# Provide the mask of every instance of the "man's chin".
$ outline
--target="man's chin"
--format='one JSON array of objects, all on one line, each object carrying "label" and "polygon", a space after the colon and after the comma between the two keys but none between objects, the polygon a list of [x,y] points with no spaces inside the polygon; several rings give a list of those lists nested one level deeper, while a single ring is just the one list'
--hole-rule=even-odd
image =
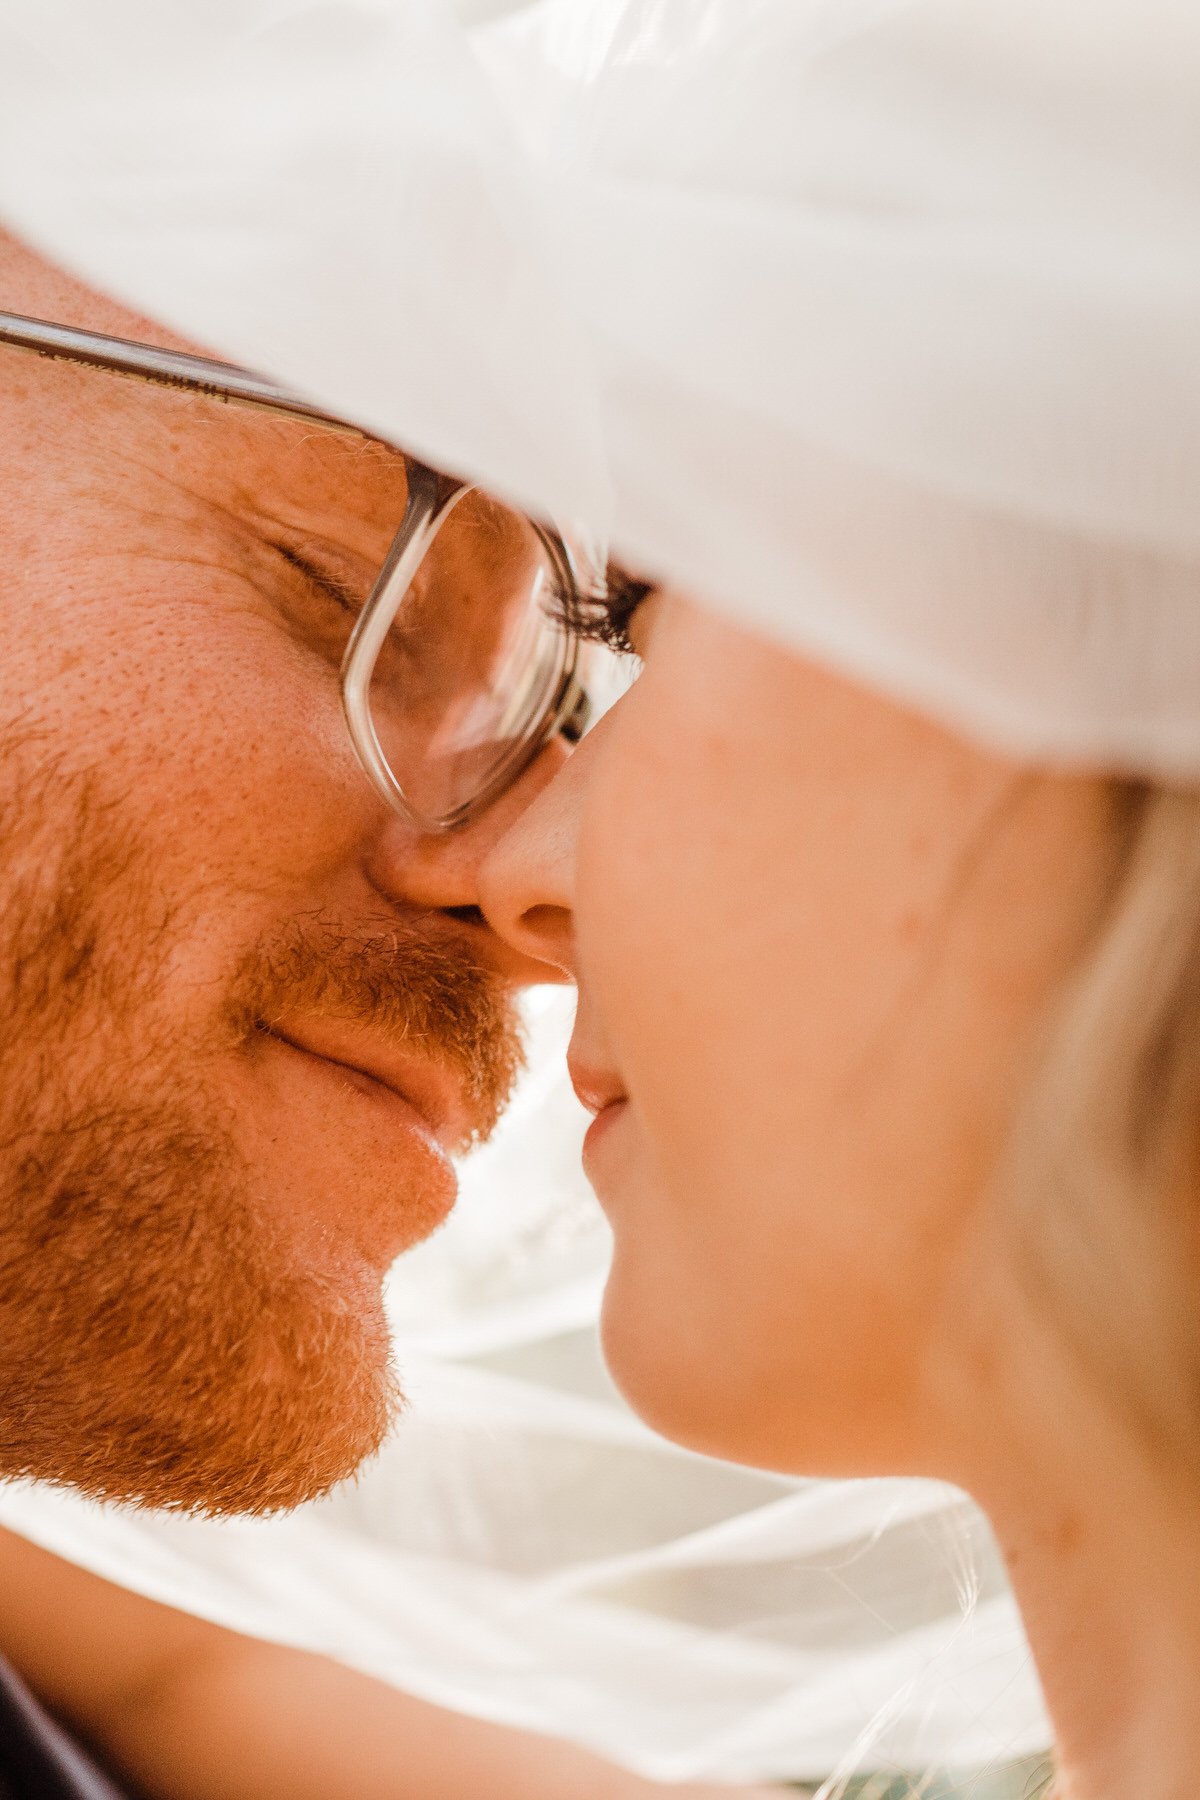
[{"label": "man's chin", "polygon": [[195,1372],[198,1406],[178,1405],[143,1429],[140,1418],[113,1460],[108,1487],[140,1468],[141,1478],[122,1497],[140,1506],[167,1507],[213,1516],[277,1512],[319,1498],[358,1470],[381,1446],[400,1413],[402,1400],[379,1288],[272,1296],[272,1318],[262,1315],[245,1359]]},{"label": "man's chin", "polygon": [[3,1471],[69,1486],[97,1499],[211,1516],[273,1513],[317,1498],[354,1472],[381,1446],[402,1403],[380,1298],[365,1308],[360,1295],[313,1305],[311,1296],[273,1295],[238,1342],[176,1343],[173,1365],[165,1368],[164,1345],[131,1344],[104,1368],[86,1364],[60,1382],[52,1404],[16,1434],[17,1465]]},{"label": "man's chin", "polygon": [[315,1498],[346,1477],[380,1446],[400,1408],[379,1274],[345,1238],[280,1216],[249,1187],[247,1166],[212,1120],[202,1132],[165,1108],[109,1110],[47,1135],[12,1212],[22,1240],[0,1257],[0,1440],[4,1445],[0,1475],[39,1478],[108,1500],[208,1514],[267,1513]]}]

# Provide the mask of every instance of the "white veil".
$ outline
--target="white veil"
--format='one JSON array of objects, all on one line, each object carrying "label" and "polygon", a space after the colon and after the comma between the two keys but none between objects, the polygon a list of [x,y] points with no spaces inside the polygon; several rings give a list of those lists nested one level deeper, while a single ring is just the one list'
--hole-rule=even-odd
[{"label": "white veil", "polygon": [[[1019,752],[1195,777],[1200,771],[1200,514],[1192,487],[1200,455],[1200,12],[1169,0],[542,0],[474,34],[431,0],[0,0],[0,216],[72,268],[221,352],[301,386],[458,473],[609,536],[626,558],[887,692]],[[523,1288],[467,1198],[458,1235],[431,1246],[446,1312],[408,1337],[418,1404],[394,1455],[358,1491],[278,1525],[205,1526],[92,1512],[69,1499],[9,1490],[0,1517],[121,1580],[265,1634],[318,1643],[433,1696],[580,1736],[661,1774],[795,1775],[827,1769],[878,1714],[880,1753],[910,1761],[1017,1754],[1046,1742],[1035,1684],[981,1527],[955,1496],[922,1485],[796,1486],[700,1463],[649,1438],[602,1389],[587,1337],[603,1258],[554,1177],[544,1185],[546,1251]],[[971,1606],[947,1585],[942,1527],[971,1538],[983,1588]],[[518,1190],[503,1139],[476,1178]]]},{"label": "white veil", "polygon": [[1199,13],[1176,0],[538,0],[506,24],[468,34],[436,0],[7,0],[0,9],[0,213],[107,288],[232,355],[308,388],[453,470],[481,479],[540,511],[607,529],[625,556],[952,723],[1022,751],[1190,775],[1200,769],[1200,520],[1192,485],[1200,450]]}]

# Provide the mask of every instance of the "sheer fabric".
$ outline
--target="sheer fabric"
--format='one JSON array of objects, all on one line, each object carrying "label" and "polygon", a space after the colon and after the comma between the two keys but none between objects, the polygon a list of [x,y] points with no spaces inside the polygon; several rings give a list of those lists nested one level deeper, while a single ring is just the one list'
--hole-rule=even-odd
[{"label": "sheer fabric", "polygon": [[6,0],[0,20],[0,214],[71,264],[203,341],[308,388],[456,472],[481,479],[532,508],[608,531],[624,555],[812,654],[989,740],[1029,754],[1193,776],[1200,768],[1200,522],[1193,496],[1200,449],[1199,13],[1166,0],[548,0],[471,34],[437,0],[111,0]]}]

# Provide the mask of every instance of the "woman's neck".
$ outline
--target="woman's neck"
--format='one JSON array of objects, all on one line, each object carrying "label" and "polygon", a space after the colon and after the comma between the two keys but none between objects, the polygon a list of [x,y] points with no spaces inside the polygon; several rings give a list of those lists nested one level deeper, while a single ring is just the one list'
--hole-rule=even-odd
[{"label": "woman's neck", "polygon": [[[1037,1327],[1024,1336],[1025,1390],[1002,1468],[981,1461],[971,1485],[990,1514],[1029,1633],[1056,1735],[1060,1776],[1055,1800],[1193,1800],[1200,1784],[1200,1495],[1106,1403],[1093,1376],[1066,1365],[1060,1345],[1036,1342]],[[1000,1450],[1001,1432],[992,1439],[992,1456]]]}]

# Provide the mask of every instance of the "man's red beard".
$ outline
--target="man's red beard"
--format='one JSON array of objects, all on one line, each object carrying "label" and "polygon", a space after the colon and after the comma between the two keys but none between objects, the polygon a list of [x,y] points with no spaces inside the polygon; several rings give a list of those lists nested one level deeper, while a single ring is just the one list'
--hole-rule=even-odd
[{"label": "man's red beard", "polygon": [[160,995],[179,916],[153,899],[145,868],[80,792],[51,843],[46,793],[27,790],[0,842],[6,916],[17,924],[0,950],[6,1044],[0,1057],[0,1477],[39,1477],[102,1498],[209,1513],[264,1512],[312,1499],[354,1471],[382,1442],[401,1404],[378,1277],[351,1259],[314,1268],[288,1233],[286,1215],[254,1201],[254,1175],[206,1065],[233,1054],[272,1012],[310,1007],[419,1047],[462,1078],[479,1138],[493,1127],[521,1062],[511,1002],[453,920],[421,916],[347,930],[310,915],[254,949],[232,977],[222,1018],[199,1055],[166,1032]]}]

